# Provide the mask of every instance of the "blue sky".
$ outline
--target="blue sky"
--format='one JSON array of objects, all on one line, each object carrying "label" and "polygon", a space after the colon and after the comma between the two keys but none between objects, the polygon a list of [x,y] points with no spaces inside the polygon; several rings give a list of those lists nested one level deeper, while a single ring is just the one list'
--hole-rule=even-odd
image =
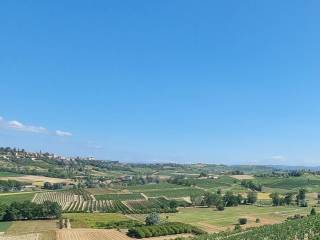
[{"label": "blue sky", "polygon": [[162,161],[223,163],[294,164],[320,165],[320,93],[320,30],[320,2],[315,0],[302,1],[204,1],[172,0],[154,1],[10,1],[0,1],[0,145],[22,147],[29,150],[42,150],[68,155],[92,155],[98,158],[128,161],[158,162]]}]

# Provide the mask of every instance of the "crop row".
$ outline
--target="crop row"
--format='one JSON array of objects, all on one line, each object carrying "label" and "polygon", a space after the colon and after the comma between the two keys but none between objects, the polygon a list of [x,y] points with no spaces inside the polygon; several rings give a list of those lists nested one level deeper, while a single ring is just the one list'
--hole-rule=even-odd
[{"label": "crop row", "polygon": [[171,206],[170,201],[163,198],[158,198],[147,200],[130,200],[126,201],[116,200],[102,200],[96,199],[91,195],[86,192],[72,191],[60,191],[58,192],[49,192],[37,193],[33,199],[33,202],[40,204],[46,201],[57,202],[62,208],[63,212],[100,212],[113,213],[120,212],[126,214],[134,213],[165,212],[176,212],[176,206]]},{"label": "crop row", "polygon": [[195,240],[222,240],[226,239],[231,240],[244,240],[242,239],[251,240],[261,239],[268,240],[316,240],[320,239],[320,215],[315,215],[317,216],[312,216],[301,219],[291,220],[280,224],[276,224],[267,226],[263,226],[242,232],[228,232],[206,235],[195,238]]}]

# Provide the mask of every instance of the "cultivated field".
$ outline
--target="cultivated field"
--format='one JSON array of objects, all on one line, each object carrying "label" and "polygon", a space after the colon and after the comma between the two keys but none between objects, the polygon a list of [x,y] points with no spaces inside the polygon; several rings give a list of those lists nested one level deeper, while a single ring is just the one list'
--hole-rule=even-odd
[{"label": "cultivated field", "polygon": [[1,193],[0,196],[0,203],[7,204],[11,204],[12,202],[16,202],[31,201],[33,198],[35,194],[36,193],[30,192],[27,193],[23,192],[18,192],[16,193]]},{"label": "cultivated field", "polygon": [[2,237],[0,234],[0,240],[40,240],[40,234],[36,233],[32,233],[34,234],[29,234],[13,236],[7,236],[3,235]]},{"label": "cultivated field", "polygon": [[14,180],[24,182],[29,182],[33,184],[34,185],[41,186],[45,183],[43,182],[58,183],[70,183],[73,181],[70,179],[54,178],[42,176],[27,175],[23,175],[21,176],[6,176],[0,177],[0,180]]},{"label": "cultivated field", "polygon": [[[178,213],[168,214],[170,213],[162,214],[162,219],[174,222],[179,222],[188,223],[199,227],[206,231],[211,232],[215,232],[228,229],[228,228],[233,229],[239,218],[242,217],[248,218],[248,223],[245,227],[252,227],[261,225],[266,224],[272,224],[281,222],[285,220],[288,216],[292,216],[296,214],[301,214],[306,215],[310,213],[310,208],[288,207],[286,206],[276,207],[239,206],[237,207],[231,207],[227,208],[223,211],[219,211],[208,208],[184,208],[180,209]],[[261,222],[258,224],[255,223],[256,218],[259,218]],[[141,216],[133,215],[134,217],[138,218]],[[142,220],[143,218],[139,219]]]},{"label": "cultivated field", "polygon": [[130,238],[123,233],[120,232],[115,230],[85,229],[64,229],[62,230],[58,230],[57,233],[57,240],[132,240],[132,238]]},{"label": "cultivated field", "polygon": [[17,235],[33,233],[37,233],[46,232],[51,230],[55,230],[59,227],[58,226],[57,220],[38,220],[34,221],[28,220],[30,221],[17,221],[13,222],[6,232],[6,234],[11,235]]},{"label": "cultivated field", "polygon": [[72,229],[73,228],[92,228],[97,227],[97,223],[107,223],[117,221],[125,221],[129,220],[126,216],[121,214],[115,213],[67,213],[62,215],[64,216],[62,217],[70,219]]},{"label": "cultivated field", "polygon": [[254,179],[254,176],[250,175],[246,175],[245,174],[241,175],[231,175],[229,176],[238,180],[249,180]]}]

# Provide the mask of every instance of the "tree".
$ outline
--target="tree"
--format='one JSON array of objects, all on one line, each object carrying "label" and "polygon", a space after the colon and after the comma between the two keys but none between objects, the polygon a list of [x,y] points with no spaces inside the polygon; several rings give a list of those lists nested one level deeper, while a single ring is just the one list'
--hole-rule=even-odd
[{"label": "tree", "polygon": [[303,189],[299,189],[299,191],[296,197],[296,199],[297,205],[301,206],[305,206],[306,204],[305,200],[306,194],[306,190],[302,188]]},{"label": "tree", "polygon": [[255,192],[249,192],[247,195],[247,202],[251,204],[255,203],[257,200],[257,193]]},{"label": "tree", "polygon": [[310,214],[311,215],[316,215],[316,211],[315,208],[312,208]]},{"label": "tree", "polygon": [[191,194],[190,199],[192,203],[192,205],[197,206],[203,205],[203,197],[200,195],[192,195]]},{"label": "tree", "polygon": [[290,205],[292,203],[293,197],[293,193],[286,193],[285,197],[284,198],[284,203],[288,205]]},{"label": "tree", "polygon": [[222,199],[220,195],[216,194],[208,193],[206,193],[204,197],[204,201],[205,205],[207,205],[209,207],[216,206],[221,203]]},{"label": "tree", "polygon": [[272,200],[272,205],[275,206],[280,206],[281,204],[281,199],[279,195],[279,193],[275,192],[271,194],[270,193],[270,197]]},{"label": "tree", "polygon": [[247,218],[239,218],[239,220],[238,220],[240,225],[243,225],[247,223]]},{"label": "tree", "polygon": [[5,211],[5,215],[4,213],[2,220],[5,221],[12,221],[16,220],[16,216],[14,210],[9,208]]},{"label": "tree", "polygon": [[151,213],[146,217],[145,221],[146,225],[156,225],[160,223],[160,217],[159,213],[157,213],[153,212],[155,213]]},{"label": "tree", "polygon": [[173,209],[176,209],[178,207],[178,203],[176,201],[172,200],[169,202],[169,207]]}]

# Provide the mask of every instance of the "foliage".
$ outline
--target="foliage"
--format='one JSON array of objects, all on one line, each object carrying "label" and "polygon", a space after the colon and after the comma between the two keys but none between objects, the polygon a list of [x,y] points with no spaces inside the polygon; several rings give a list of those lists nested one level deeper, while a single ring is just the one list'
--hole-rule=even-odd
[{"label": "foliage", "polygon": [[243,225],[247,223],[247,218],[239,218],[239,220],[238,220],[240,225]]},{"label": "foliage", "polygon": [[62,212],[61,208],[57,203],[47,202],[49,201],[42,203],[44,204],[38,204],[26,201],[22,203],[16,202],[11,203],[10,205],[5,208],[3,217],[2,218],[3,221],[26,220],[35,219],[44,219],[57,218],[61,216],[61,212]]},{"label": "foliage", "polygon": [[160,236],[172,235],[176,234],[187,233],[192,233],[197,235],[204,234],[205,232],[198,228],[190,225],[178,222],[174,222],[172,223],[167,223],[151,226],[147,226],[132,228],[129,229],[128,234],[130,237],[141,238],[146,238]]},{"label": "foliage", "polygon": [[121,200],[119,201],[134,200],[143,199],[142,195],[139,193],[135,193],[131,194],[111,194],[99,195],[95,195],[95,198],[98,200]]},{"label": "foliage", "polygon": [[262,185],[254,182],[251,180],[242,180],[241,183],[241,185],[254,191],[261,191],[262,189]]},{"label": "foliage", "polygon": [[146,218],[145,221],[146,225],[156,225],[160,223],[160,215],[158,213],[152,212],[154,213],[150,213]]},{"label": "foliage", "polygon": [[207,235],[203,235],[195,238],[195,240],[220,240],[224,239],[233,240],[255,240],[259,239],[270,240],[295,240],[299,239],[312,240],[318,240],[320,237],[320,215],[312,216],[300,219],[292,220],[279,224],[270,225],[259,227],[245,231],[239,233],[238,231],[232,232],[224,232],[211,234]]},{"label": "foliage", "polygon": [[257,193],[255,192],[249,192],[247,195],[247,203],[253,204],[254,203],[257,201]]},{"label": "foliage", "polygon": [[114,228],[127,229],[135,227],[140,227],[145,225],[140,222],[135,220],[128,220],[126,221],[113,221],[105,223],[106,222],[97,222],[96,225],[97,228],[113,229]]}]

